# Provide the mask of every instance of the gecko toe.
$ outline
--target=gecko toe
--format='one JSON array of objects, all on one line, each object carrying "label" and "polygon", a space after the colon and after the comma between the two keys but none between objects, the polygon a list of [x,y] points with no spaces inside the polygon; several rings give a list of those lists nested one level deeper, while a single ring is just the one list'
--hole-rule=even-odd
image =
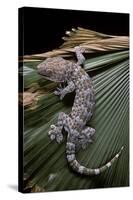
[{"label": "gecko toe", "polygon": [[54,140],[55,139],[55,135],[51,134],[50,137],[51,140]]},{"label": "gecko toe", "polygon": [[62,134],[58,134],[56,137],[56,139],[57,143],[61,143],[63,139],[63,135]]}]

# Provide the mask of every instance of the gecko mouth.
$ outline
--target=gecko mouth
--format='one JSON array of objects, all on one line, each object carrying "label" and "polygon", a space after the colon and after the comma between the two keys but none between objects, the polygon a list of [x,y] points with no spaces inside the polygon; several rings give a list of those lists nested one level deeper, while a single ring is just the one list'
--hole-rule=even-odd
[{"label": "gecko mouth", "polygon": [[64,82],[64,80],[62,81],[63,80],[58,80],[57,78],[49,76],[45,74],[40,70],[38,70],[38,74],[40,75],[45,79],[55,82],[60,82],[58,83],[63,82]]},{"label": "gecko mouth", "polygon": [[45,78],[45,77],[48,78],[49,78],[49,76],[44,74],[40,71],[38,69],[38,74]]},{"label": "gecko mouth", "polygon": [[40,73],[39,73],[43,78],[54,82],[64,82],[56,79],[57,78],[52,78],[46,75],[44,75]]},{"label": "gecko mouth", "polygon": [[49,76],[41,74],[42,73],[38,73],[45,79],[52,80]]}]

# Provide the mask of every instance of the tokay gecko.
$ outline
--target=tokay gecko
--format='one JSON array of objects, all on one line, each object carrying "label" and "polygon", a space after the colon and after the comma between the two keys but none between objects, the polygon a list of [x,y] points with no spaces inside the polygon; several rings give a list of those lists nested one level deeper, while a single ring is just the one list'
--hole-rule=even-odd
[{"label": "tokay gecko", "polygon": [[75,91],[75,97],[71,113],[69,115],[62,112],[59,114],[57,124],[55,125],[51,125],[50,130],[48,134],[51,140],[55,140],[59,143],[62,142],[63,138],[62,130],[64,129],[67,133],[66,153],[66,157],[69,164],[73,170],[81,174],[86,175],[97,175],[104,171],[111,166],[114,161],[119,157],[122,151],[123,145],[121,149],[111,160],[104,165],[98,168],[88,168],[82,165],[77,161],[76,156],[76,152],[81,148],[85,149],[88,144],[92,142],[92,138],[95,133],[95,129],[90,127],[86,125],[87,121],[90,120],[91,116],[92,116],[95,104],[95,100],[94,91],[91,79],[89,76],[81,66],[86,58],[83,55],[84,49],[77,45],[74,49],[76,54],[77,59],[77,63],[74,63],[71,61],[66,60],[61,57],[54,57],[48,58],[37,66],[38,70],[38,73],[47,79],[59,83],[67,83],[67,86],[64,88],[60,87],[55,90],[55,95],[59,95],[61,100],[63,99],[66,94]]}]

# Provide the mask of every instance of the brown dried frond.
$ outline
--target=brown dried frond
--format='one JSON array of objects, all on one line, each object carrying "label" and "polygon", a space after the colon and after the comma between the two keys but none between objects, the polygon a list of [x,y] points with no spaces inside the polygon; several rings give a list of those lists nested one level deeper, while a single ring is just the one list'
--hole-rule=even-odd
[{"label": "brown dried frond", "polygon": [[105,34],[90,30],[79,27],[76,29],[72,29],[72,31],[66,31],[67,37],[62,38],[66,41],[59,47],[60,48],[51,51],[39,54],[36,54],[28,56],[24,56],[24,61],[32,59],[32,61],[35,60],[44,60],[45,58],[57,56],[66,57],[73,57],[74,53],[74,47],[78,45],[85,48],[85,53],[95,53],[101,51],[105,52],[106,51],[111,51],[128,49],[129,47],[129,37],[127,36],[114,36]]}]

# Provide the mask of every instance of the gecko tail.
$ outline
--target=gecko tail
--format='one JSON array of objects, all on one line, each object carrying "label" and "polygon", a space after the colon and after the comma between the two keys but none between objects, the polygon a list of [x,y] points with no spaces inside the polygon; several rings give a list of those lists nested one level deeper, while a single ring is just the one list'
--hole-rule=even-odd
[{"label": "gecko tail", "polygon": [[122,152],[122,151],[124,147],[125,146],[122,146],[119,152],[108,162],[104,165],[98,168],[92,169],[93,168],[88,168],[81,165],[80,164],[77,160],[75,154],[75,144],[68,142],[67,141],[66,149],[67,159],[69,164],[73,170],[83,175],[97,175],[103,172],[110,167],[111,167],[111,166],[119,157]]}]

